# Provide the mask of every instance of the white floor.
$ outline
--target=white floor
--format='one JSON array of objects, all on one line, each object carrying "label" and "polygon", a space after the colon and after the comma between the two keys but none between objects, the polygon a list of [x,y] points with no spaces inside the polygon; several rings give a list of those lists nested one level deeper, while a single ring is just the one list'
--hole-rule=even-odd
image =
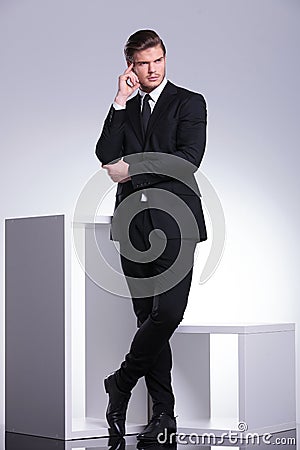
[{"label": "white floor", "polygon": [[[268,449],[273,445],[278,449],[287,450],[298,449],[297,442],[300,442],[300,424],[298,424],[297,429],[275,434],[266,438],[266,440],[255,441],[255,440],[243,443],[232,440],[223,442],[210,440],[210,443],[206,441],[202,441],[203,437],[193,435],[187,436],[179,435],[177,442],[177,450],[199,449],[203,450],[207,449],[211,449],[219,447],[226,448],[250,449],[255,447],[261,450]],[[9,433],[8,440],[8,444],[6,447],[5,429],[4,425],[0,425],[0,450],[26,450],[29,448],[39,448],[42,450],[60,449],[69,450],[81,450],[109,448],[112,449],[112,444],[107,438],[83,439],[68,441],[57,441],[53,439],[40,438],[32,436]],[[125,437],[125,450],[135,450],[137,442],[135,435],[131,435]],[[157,445],[151,446],[151,450],[162,448],[167,448],[170,450],[175,450],[176,446],[171,446],[165,447]]]}]

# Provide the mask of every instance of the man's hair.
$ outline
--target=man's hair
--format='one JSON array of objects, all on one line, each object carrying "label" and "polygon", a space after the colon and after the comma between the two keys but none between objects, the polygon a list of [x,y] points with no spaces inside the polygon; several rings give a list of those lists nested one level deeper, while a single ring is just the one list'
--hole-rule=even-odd
[{"label": "man's hair", "polygon": [[152,30],[139,30],[130,36],[127,41],[125,45],[124,50],[125,57],[127,61],[133,62],[133,59],[135,52],[142,51],[146,49],[160,45],[162,49],[165,57],[166,51],[165,45],[162,40],[156,32]]}]

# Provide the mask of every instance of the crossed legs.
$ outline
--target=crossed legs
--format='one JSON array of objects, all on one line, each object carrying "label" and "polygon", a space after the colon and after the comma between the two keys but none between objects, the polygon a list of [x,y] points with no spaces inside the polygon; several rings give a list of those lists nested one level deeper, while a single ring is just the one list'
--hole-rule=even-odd
[{"label": "crossed legs", "polygon": [[[171,416],[174,415],[174,396],[171,383],[172,355],[169,340],[182,319],[187,305],[192,276],[194,251],[196,243],[190,240],[183,240],[179,239],[169,239],[163,252],[154,261],[142,263],[131,260],[122,255],[128,243],[120,243],[122,268],[132,297],[133,308],[137,317],[138,329],[131,344],[129,351],[116,374],[117,383],[122,391],[127,392],[131,391],[139,379],[144,375],[147,388],[153,402],[153,414],[159,414],[164,411]],[[131,242],[138,250],[145,251],[150,247],[148,238],[151,227],[148,210],[144,210],[132,229]],[[135,279],[148,279],[159,274],[162,278],[153,282],[153,294],[143,298],[143,284],[139,284]],[[171,267],[180,252],[185,264],[188,268],[184,277],[178,272],[178,268],[173,271]],[[170,286],[169,281],[173,279],[179,281]],[[156,289],[164,285],[168,286],[167,290]],[[164,275],[164,271],[171,268],[169,272]]]}]

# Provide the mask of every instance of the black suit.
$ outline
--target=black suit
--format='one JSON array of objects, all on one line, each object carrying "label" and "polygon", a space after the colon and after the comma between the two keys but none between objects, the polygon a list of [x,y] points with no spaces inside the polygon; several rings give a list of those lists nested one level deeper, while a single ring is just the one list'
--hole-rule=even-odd
[{"label": "black suit", "polygon": [[[131,194],[143,190],[148,200],[146,205],[140,201],[140,195],[130,197],[130,205],[135,212],[139,212],[130,223],[129,236],[132,243],[138,250],[143,251],[150,249],[148,238],[150,231],[159,229],[166,233],[166,246],[161,255],[150,262],[137,262],[121,255],[122,266],[131,294],[139,328],[133,340],[130,350],[117,373],[119,386],[125,391],[131,390],[139,378],[144,376],[150,394],[153,400],[154,413],[165,411],[172,415],[174,404],[174,398],[171,385],[171,375],[172,359],[169,340],[183,317],[187,302],[192,275],[194,250],[197,242],[207,239],[206,230],[198,186],[194,174],[200,164],[204,154],[206,139],[206,105],[203,96],[167,82],[158,99],[150,118],[146,132],[142,131],[140,99],[138,95],[127,102],[125,110],[116,110],[111,107],[96,147],[96,154],[100,161],[105,164],[116,162],[122,157],[128,163],[131,180],[118,184],[114,214],[111,231],[113,240],[119,240],[121,253],[128,248],[128,235],[126,235],[126,208],[119,212],[115,209]],[[154,287],[151,295],[143,296],[143,288],[128,277],[145,278],[161,275],[160,285],[166,286],[166,290],[159,289],[155,281],[146,286]],[[178,254],[180,249],[183,253],[184,263],[189,268],[183,275],[175,270],[163,279],[163,272],[171,267]],[[171,277],[180,281],[168,288]],[[168,197],[161,195],[152,188],[164,190]],[[162,235],[155,231],[154,239],[160,240]],[[173,216],[178,219],[177,212],[180,217],[178,226]],[[169,155],[174,155],[178,157],[170,160]],[[171,211],[167,214],[164,209]]]},{"label": "black suit", "polygon": [[[207,240],[205,223],[201,203],[199,190],[194,175],[201,162],[204,153],[206,140],[206,110],[205,101],[202,95],[186,90],[168,82],[160,96],[151,115],[145,138],[143,135],[140,118],[140,110],[139,95],[127,102],[125,110],[116,111],[112,106],[105,121],[104,127],[96,148],[96,154],[100,161],[105,164],[110,163],[122,157],[130,164],[129,173],[133,174],[128,182],[118,184],[115,208],[130,194],[134,191],[153,187],[166,190],[174,193],[184,200],[195,216],[199,230],[197,234],[192,229],[190,235],[180,237],[185,238],[194,238],[198,241]],[[178,228],[173,220],[166,214],[162,214],[156,209],[151,209],[150,214],[154,227],[163,229],[168,238],[178,238]],[[121,241],[123,230],[121,216],[119,220],[113,221],[113,238]],[[172,162],[173,168],[167,158],[164,162],[160,153],[156,159],[153,153],[147,159],[147,152],[157,152],[178,156],[183,159]],[[167,170],[173,174],[174,178],[163,175],[147,173],[139,174],[134,173],[151,169],[158,170]],[[154,208],[160,205],[158,197],[150,191],[147,195],[149,207]],[[181,182],[174,179],[179,175],[183,176],[187,184],[195,189],[195,192]],[[136,206],[138,208],[138,198]]]}]

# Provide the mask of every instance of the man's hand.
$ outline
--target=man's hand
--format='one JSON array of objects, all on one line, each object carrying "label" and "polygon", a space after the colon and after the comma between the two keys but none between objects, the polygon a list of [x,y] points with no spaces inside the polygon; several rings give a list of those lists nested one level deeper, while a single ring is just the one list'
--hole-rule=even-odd
[{"label": "man's hand", "polygon": [[131,179],[131,178],[128,173],[128,170],[129,164],[121,160],[116,163],[112,164],[107,164],[103,165],[102,163],[102,168],[106,169],[110,177],[114,182],[123,183]]},{"label": "man's hand", "polygon": [[127,100],[140,86],[139,80],[137,76],[133,71],[133,62],[125,71],[123,74],[119,76],[118,87],[118,91],[114,101],[121,106],[125,106]]}]

